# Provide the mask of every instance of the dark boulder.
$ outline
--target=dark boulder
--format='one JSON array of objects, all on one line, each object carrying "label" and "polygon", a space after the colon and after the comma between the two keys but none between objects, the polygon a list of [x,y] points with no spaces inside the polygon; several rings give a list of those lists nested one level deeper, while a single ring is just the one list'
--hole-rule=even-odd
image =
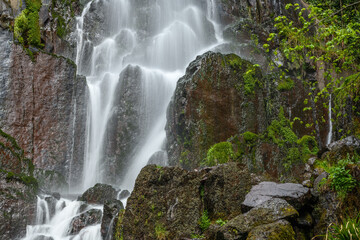
[{"label": "dark boulder", "polygon": [[215,221],[220,218],[226,220],[241,214],[241,204],[245,197],[246,193],[250,190],[253,185],[258,183],[260,178],[248,172],[247,168],[243,165],[235,163],[230,163],[195,171],[189,171],[176,167],[161,167],[153,165],[149,165],[142,169],[136,181],[135,187],[131,195],[128,199],[123,222],[123,227],[124,239],[132,239],[157,238],[154,229],[162,229],[169,239],[173,239],[190,238],[192,234],[200,233],[199,225],[199,220],[206,210],[210,219]]},{"label": "dark boulder", "polygon": [[204,177],[202,181],[204,208],[207,209],[210,219],[230,219],[242,213],[241,209],[241,205],[245,198],[246,194],[250,191],[251,187],[259,182],[261,178],[249,172],[245,165],[233,163],[227,163],[229,164],[219,165],[212,168]]},{"label": "dark boulder", "polygon": [[114,200],[116,199],[112,200],[109,200],[105,202],[103,209],[103,215],[101,225],[101,235],[103,236],[104,240],[106,236],[110,234],[111,236],[114,235],[110,232],[109,232],[112,227],[111,227],[116,216],[119,214],[120,210],[124,209],[124,207],[121,201],[119,200]]},{"label": "dark boulder", "polygon": [[93,204],[104,204],[107,200],[116,199],[116,191],[111,185],[103,184],[98,183],[93,187],[90,188],[83,193],[81,197],[78,198],[78,200],[88,202],[86,203]]},{"label": "dark boulder", "polygon": [[154,165],[148,165],[142,169],[136,181],[134,189],[127,201],[127,205],[123,222],[123,229],[124,239],[156,239],[155,228],[162,229],[168,239],[179,239],[182,237],[188,237],[197,230],[197,223],[201,215],[202,203],[200,194],[201,176],[198,172],[189,172],[183,169],[176,167],[171,168],[163,167],[157,167]]},{"label": "dark boulder", "polygon": [[118,198],[119,199],[124,199],[130,196],[130,192],[127,190],[123,190],[119,193]]},{"label": "dark boulder", "polygon": [[79,233],[82,229],[88,226],[99,224],[101,223],[102,211],[98,209],[92,209],[87,211],[72,219],[70,226],[69,233],[70,234],[75,235]]},{"label": "dark boulder", "polygon": [[288,183],[280,184],[273,182],[261,182],[261,183],[253,187],[250,192],[246,195],[245,200],[242,204],[244,211],[257,206],[273,198],[279,198],[284,199],[294,206],[299,210],[308,203],[311,198],[311,193],[309,188],[305,187],[300,184]]}]

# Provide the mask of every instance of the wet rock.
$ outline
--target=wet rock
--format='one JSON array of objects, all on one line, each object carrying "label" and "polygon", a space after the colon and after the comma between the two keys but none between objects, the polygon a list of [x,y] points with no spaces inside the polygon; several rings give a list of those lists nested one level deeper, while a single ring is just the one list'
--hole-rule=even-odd
[{"label": "wet rock", "polygon": [[90,204],[104,204],[107,200],[116,199],[116,191],[112,186],[105,184],[101,184],[99,183],[85,191],[79,199],[80,201],[84,201]]},{"label": "wet rock", "polygon": [[311,196],[310,189],[305,187],[300,184],[296,184],[290,183],[279,184],[274,182],[261,182],[260,184],[253,187],[250,192],[246,195],[245,200],[242,205],[243,209],[246,210],[257,206],[270,199],[275,198],[281,198],[286,200],[298,209],[302,207],[310,200]]},{"label": "wet rock", "polygon": [[120,210],[124,209],[124,207],[121,201],[119,200],[114,200],[109,200],[105,202],[103,210],[103,215],[101,225],[101,234],[105,240],[105,238],[107,235],[111,236],[114,235],[110,232],[108,231],[110,230],[113,223],[113,221],[118,214],[119,214]]},{"label": "wet rock", "polygon": [[64,192],[68,191],[69,187],[69,186],[65,179],[63,175],[55,171],[46,170],[40,169],[35,169],[34,174],[35,178],[38,180],[39,184],[39,188],[45,191],[60,191]]},{"label": "wet rock", "polygon": [[51,237],[42,235],[41,236],[37,236],[34,238],[32,239],[35,240],[55,240]]},{"label": "wet rock", "polygon": [[61,196],[60,193],[56,192],[55,192],[51,194],[52,196],[53,197],[58,200],[59,200]]},{"label": "wet rock", "polygon": [[244,214],[238,216],[232,219],[227,223],[223,226],[220,229],[216,234],[216,239],[230,239],[228,240],[242,239],[246,238],[246,237],[251,230],[258,226],[271,223],[283,219],[289,219],[297,217],[298,213],[295,208],[288,204],[285,200],[277,198],[273,198],[266,201]]},{"label": "wet rock", "polygon": [[18,139],[19,146],[24,149],[26,157],[32,159],[36,167],[48,170],[56,170],[64,175],[69,172],[69,159],[83,152],[83,144],[75,144],[75,140],[84,136],[85,132],[84,118],[86,117],[85,110],[85,96],[86,82],[77,81],[76,74],[76,66],[69,60],[62,57],[53,56],[42,52],[37,54],[34,63],[19,45],[12,44],[10,50],[9,55],[0,60],[2,67],[1,71],[4,77],[0,79],[1,93],[0,100],[0,124],[3,130]]},{"label": "wet rock", "polygon": [[118,198],[120,199],[124,199],[128,197],[129,195],[130,197],[130,192],[127,190],[122,190],[119,195]]},{"label": "wet rock", "polygon": [[167,153],[164,151],[159,151],[155,153],[150,157],[150,158],[148,162],[148,165],[153,164],[161,166],[166,166],[167,160]]},{"label": "wet rock", "polygon": [[295,240],[295,233],[291,225],[288,221],[284,220],[281,220],[276,222],[268,224],[258,226],[251,230],[247,238],[245,239],[250,240],[266,240],[270,239],[277,240]]},{"label": "wet rock", "polygon": [[142,71],[140,67],[129,65],[122,72],[119,77],[119,83],[116,90],[117,93],[114,100],[114,109],[113,116],[108,123],[108,129],[113,129],[107,132],[104,146],[106,146],[104,164],[107,170],[108,180],[111,182],[116,180],[121,181],[120,177],[126,173],[123,169],[127,169],[127,164],[135,153],[137,145],[141,142],[143,117],[141,117],[143,112],[141,106],[142,102],[141,98],[142,92]]},{"label": "wet rock", "polygon": [[45,197],[45,202],[46,200],[49,209],[50,217],[50,218],[55,215],[56,207],[56,205],[58,201],[58,199],[57,199],[52,196],[49,196]]},{"label": "wet rock", "polygon": [[97,209],[92,209],[83,213],[76,217],[72,220],[70,225],[69,234],[70,234],[74,235],[79,233],[83,228],[92,225],[99,224],[101,223],[102,211]]}]

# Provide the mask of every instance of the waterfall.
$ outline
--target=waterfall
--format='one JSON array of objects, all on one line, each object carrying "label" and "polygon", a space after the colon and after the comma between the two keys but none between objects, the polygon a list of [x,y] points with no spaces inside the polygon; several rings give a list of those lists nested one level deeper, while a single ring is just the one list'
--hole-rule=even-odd
[{"label": "waterfall", "polygon": [[[89,210],[94,209],[103,209],[98,206],[84,205],[79,201],[72,201],[65,199],[61,199],[57,200],[50,196],[44,195],[46,196],[38,196],[37,201],[37,212],[36,225],[28,225],[25,238],[22,240],[48,239],[59,240],[101,240],[100,231],[100,224],[85,227],[78,232],[72,235],[69,234],[72,226],[73,219],[79,216]],[[53,206],[54,212],[50,213],[51,203]]]},{"label": "waterfall", "polygon": [[327,146],[331,143],[332,137],[333,124],[332,123],[332,96],[330,93],[329,97],[328,112],[329,129],[329,130],[326,142],[326,146]]},{"label": "waterfall", "polygon": [[[86,4],[81,15],[77,19],[76,31],[77,39],[77,55],[78,74],[86,76],[89,95],[86,128],[85,151],[83,172],[69,174],[82,176],[80,187],[70,183],[72,192],[82,192],[98,183],[107,183],[132,191],[137,176],[153,155],[160,152],[165,166],[167,161],[164,147],[166,139],[165,129],[166,121],[166,110],[175,89],[177,80],[185,73],[186,66],[198,55],[212,49],[222,43],[221,27],[216,23],[217,15],[215,0],[208,0],[206,5],[197,0],[93,0]],[[70,232],[72,220],[85,211],[82,207],[83,202],[64,199],[57,200],[55,213],[51,214],[45,197],[38,197],[36,225],[28,226],[25,240],[42,239],[67,240],[101,240],[99,224],[87,226],[74,235]],[[120,114],[128,114],[129,110],[135,114],[128,125],[139,125],[138,134],[130,129],[131,138],[136,144],[126,147],[131,154],[124,160],[122,172],[117,172],[116,166],[120,153],[109,147],[111,141],[118,141],[117,130],[109,122],[119,125],[124,129],[124,117]],[[89,206],[85,209],[102,209],[102,206]],[[128,96],[134,95],[135,103],[130,102]],[[109,178],[114,175],[116,179]]]},{"label": "waterfall", "polygon": [[[104,0],[99,0],[88,3],[85,7],[83,14],[77,19],[78,46],[77,63],[79,67],[79,74],[86,75],[90,98],[89,103],[87,125],[85,154],[81,192],[99,182],[120,185],[125,188],[131,190],[138,174],[155,152],[164,151],[166,115],[166,109],[176,86],[177,81],[185,71],[186,66],[199,54],[222,41],[219,27],[216,23],[216,6],[214,0],[208,0],[206,8],[196,0],[160,0],[156,1]],[[125,72],[133,72],[130,80],[139,82],[139,96],[137,123],[141,128],[136,144],[128,147],[130,153],[128,159],[122,159],[124,168],[119,172],[114,173],[118,159],[115,150],[110,150],[107,141],[117,141],[110,139],[116,129],[111,129],[109,121],[116,122],[122,116],[115,115],[128,104],[128,99],[118,102],[119,94],[127,89],[121,89],[129,77]],[[99,28],[105,36],[100,41],[86,26],[87,21],[92,21],[88,14],[94,14],[93,7],[101,3],[101,7],[106,10],[105,18],[100,24],[107,24],[108,29]],[[109,179],[111,175],[122,175],[121,182],[117,179]]]}]

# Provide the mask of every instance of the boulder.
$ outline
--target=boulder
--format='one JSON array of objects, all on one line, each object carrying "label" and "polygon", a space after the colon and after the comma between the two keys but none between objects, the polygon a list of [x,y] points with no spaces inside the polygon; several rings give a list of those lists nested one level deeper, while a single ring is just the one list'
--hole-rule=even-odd
[{"label": "boulder", "polygon": [[282,219],[291,219],[296,217],[299,215],[295,208],[288,204],[285,200],[277,198],[273,198],[266,201],[252,209],[248,212],[240,215],[232,219],[227,223],[219,229],[219,230],[216,234],[216,239],[223,239],[230,240],[241,239],[245,239],[249,232],[258,226],[275,222]]},{"label": "boulder", "polygon": [[311,198],[311,193],[309,188],[305,187],[300,184],[288,183],[280,184],[273,182],[263,182],[253,187],[250,192],[246,195],[245,200],[242,204],[243,209],[246,210],[257,206],[273,198],[279,198],[287,200],[291,204],[299,210],[299,209],[308,203]]},{"label": "boulder", "polygon": [[270,240],[268,239],[275,240],[295,240],[295,233],[291,225],[288,221],[284,220],[279,220],[279,221],[272,223],[267,224],[258,226],[251,230],[246,240]]},{"label": "boulder", "polygon": [[124,209],[124,207],[121,201],[113,199],[114,200],[109,200],[105,202],[103,209],[103,213],[101,225],[101,234],[104,239],[107,235],[111,236],[114,235],[110,232],[109,232],[112,228],[113,222],[116,216],[119,214],[120,210]]},{"label": "boulder", "polygon": [[92,225],[99,224],[101,223],[102,211],[98,209],[92,209],[87,211],[72,219],[71,223],[70,224],[70,228],[68,233],[74,235],[78,234],[82,229],[86,227]]},{"label": "boulder", "polygon": [[83,193],[82,196],[78,198],[78,200],[88,202],[86,203],[93,204],[104,204],[107,200],[116,199],[116,190],[111,186],[106,184],[102,184],[98,183],[93,187],[90,188]]},{"label": "boulder", "polygon": [[199,226],[199,222],[206,209],[209,219],[214,221],[220,218],[224,220],[230,219],[241,214],[241,204],[245,197],[246,193],[250,190],[253,185],[258,183],[260,178],[255,175],[250,173],[244,165],[235,163],[228,163],[209,168],[205,168],[200,170],[190,171],[185,170],[178,167],[161,167],[153,165],[149,165],[143,168],[136,181],[134,190],[128,199],[123,222],[124,239],[135,239],[156,238],[154,229],[162,229],[169,239],[173,239],[190,238],[192,234],[201,234]]},{"label": "boulder", "polygon": [[122,199],[128,198],[126,197],[130,196],[130,192],[127,190],[123,190],[119,193],[118,198],[119,199],[121,200]]},{"label": "boulder", "polygon": [[164,151],[159,151],[155,153],[150,157],[150,158],[148,162],[148,165],[153,164],[161,166],[166,166],[167,164],[167,153]]},{"label": "boulder", "polygon": [[204,207],[208,212],[210,219],[230,219],[242,213],[241,206],[242,203],[245,199],[246,194],[250,191],[251,187],[259,183],[261,178],[249,172],[246,166],[232,162],[232,163],[219,165],[210,169],[205,175],[202,181]]},{"label": "boulder", "polygon": [[197,224],[202,212],[202,203],[200,194],[201,176],[198,172],[189,172],[183,169],[176,167],[158,167],[155,165],[148,165],[142,169],[136,180],[135,186],[131,195],[128,199],[123,222],[123,233],[124,239],[156,239],[155,228],[162,230],[168,239],[179,239],[182,237],[190,237],[191,234],[197,231]]},{"label": "boulder", "polygon": [[328,147],[329,151],[324,153],[321,157],[323,159],[327,159],[331,161],[329,162],[336,163],[339,159],[343,159],[346,158],[348,154],[352,155],[355,154],[359,154],[360,152],[360,141],[357,137],[353,136],[349,136],[341,140],[331,143]]}]

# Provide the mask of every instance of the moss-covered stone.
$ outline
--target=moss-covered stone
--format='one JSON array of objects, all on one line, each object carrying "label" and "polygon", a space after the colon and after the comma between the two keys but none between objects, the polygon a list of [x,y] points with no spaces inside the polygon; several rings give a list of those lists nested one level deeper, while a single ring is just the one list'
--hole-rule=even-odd
[{"label": "moss-covered stone", "polygon": [[291,225],[288,221],[284,220],[281,220],[276,222],[268,224],[258,226],[251,230],[247,238],[245,239],[250,240],[295,240],[295,233]]}]

